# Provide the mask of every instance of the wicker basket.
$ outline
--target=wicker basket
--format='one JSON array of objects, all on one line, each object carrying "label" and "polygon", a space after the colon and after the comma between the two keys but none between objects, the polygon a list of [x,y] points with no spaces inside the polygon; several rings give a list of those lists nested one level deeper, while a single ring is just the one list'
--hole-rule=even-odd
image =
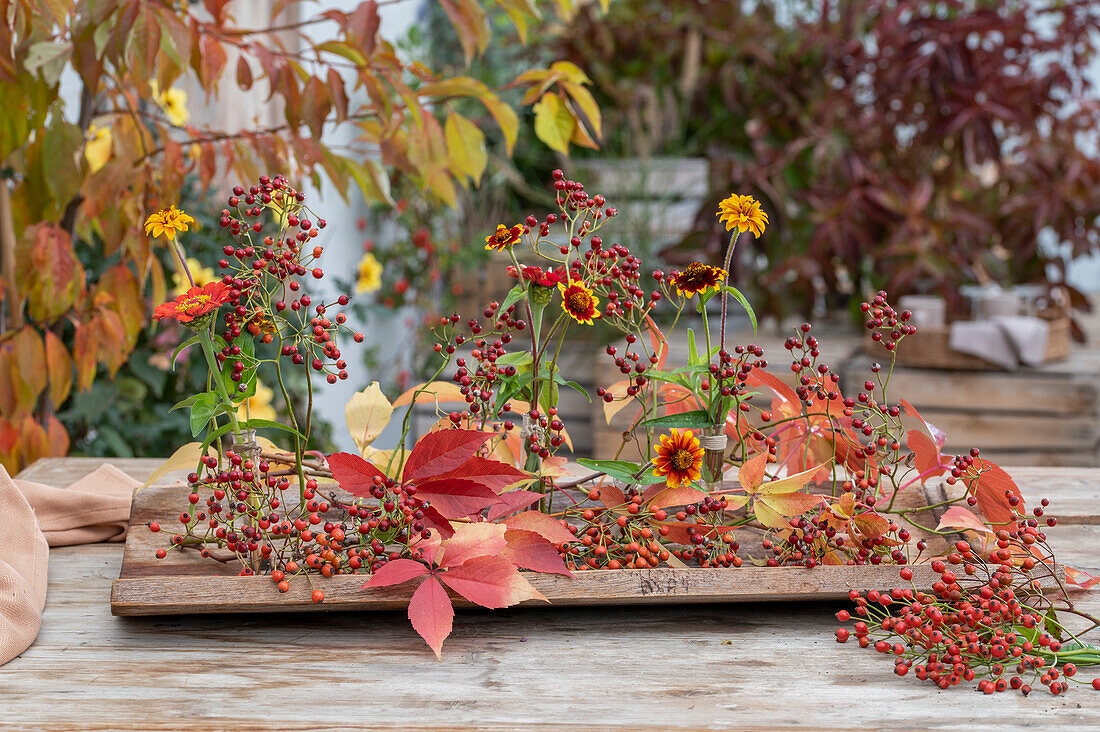
[{"label": "wicker basket", "polygon": [[[955,351],[950,348],[950,326],[933,327],[920,326],[916,333],[903,339],[896,351],[896,364],[906,367],[951,370],[999,370],[995,364],[974,356]],[[1050,327],[1043,362],[1059,361],[1068,357],[1070,351],[1071,335],[1070,317],[1063,315],[1047,319]],[[883,352],[881,344],[874,342],[868,333],[864,341],[864,349],[870,355],[881,356]]]}]

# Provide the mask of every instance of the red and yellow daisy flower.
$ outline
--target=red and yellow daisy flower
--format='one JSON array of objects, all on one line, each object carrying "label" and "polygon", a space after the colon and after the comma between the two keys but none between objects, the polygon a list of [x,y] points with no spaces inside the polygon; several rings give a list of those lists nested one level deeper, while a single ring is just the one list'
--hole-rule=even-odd
[{"label": "red and yellow daisy flower", "polygon": [[748,230],[756,237],[762,236],[769,221],[767,213],[763,211],[759,202],[751,196],[733,194],[720,202],[717,215],[728,231],[735,229],[742,233]]},{"label": "red and yellow daisy flower", "polygon": [[704,450],[691,430],[680,431],[674,427],[668,435],[661,435],[659,444],[655,449],[656,455],[653,460],[655,475],[664,476],[668,487],[676,488],[690,484],[701,477],[701,468],[704,457]]},{"label": "red and yellow daisy flower", "polygon": [[167,209],[151,214],[144,223],[144,230],[147,236],[151,234],[155,239],[163,235],[170,240],[174,240],[177,232],[186,232],[189,228],[189,224],[194,223],[194,219],[173,205]]},{"label": "red and yellow daisy flower", "polygon": [[515,225],[510,228],[500,224],[494,233],[485,238],[486,243],[485,250],[501,251],[513,245],[520,240],[523,233],[523,228],[520,224]]},{"label": "red and yellow daisy flower", "polygon": [[595,294],[583,281],[575,280],[567,284],[559,282],[557,286],[562,298],[562,309],[578,323],[592,325],[594,319],[599,317],[598,309],[599,301]]},{"label": "red and yellow daisy flower", "polygon": [[670,279],[671,283],[681,295],[689,298],[697,294],[705,292],[709,289],[718,290],[727,275],[726,271],[721,268],[701,263],[696,261],[691,263],[684,271],[675,273]]},{"label": "red and yellow daisy flower", "polygon": [[194,287],[174,300],[157,306],[152,317],[157,321],[167,318],[176,320],[181,323],[188,323],[200,318],[216,310],[224,303],[230,299],[230,288],[220,281],[214,281],[200,287]]}]

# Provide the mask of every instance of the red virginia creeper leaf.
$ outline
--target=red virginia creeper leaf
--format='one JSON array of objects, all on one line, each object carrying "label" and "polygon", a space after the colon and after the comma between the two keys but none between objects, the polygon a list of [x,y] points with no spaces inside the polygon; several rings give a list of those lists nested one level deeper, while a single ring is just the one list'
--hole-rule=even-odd
[{"label": "red virginia creeper leaf", "polygon": [[571,533],[557,520],[547,514],[536,511],[528,511],[506,518],[503,522],[509,530],[522,530],[531,531],[542,536],[552,543],[557,544],[576,541],[576,537]]},{"label": "red virginia creeper leaf", "polygon": [[408,609],[408,617],[413,627],[426,642],[440,661],[442,645],[452,631],[454,612],[451,601],[445,589],[433,575],[424,580],[412,595]]},{"label": "red virginia creeper leaf", "polygon": [[1084,589],[1088,589],[1100,583],[1100,577],[1093,576],[1089,573],[1067,566],[1064,569],[1067,583],[1080,587]]},{"label": "red virginia creeper leaf", "polygon": [[967,508],[960,506],[951,506],[942,515],[937,526],[937,531],[947,528],[966,529],[991,534],[996,532],[982,522],[980,518]]},{"label": "red virginia creeper leaf", "polygon": [[455,567],[475,557],[500,554],[507,546],[505,535],[507,528],[504,524],[490,523],[465,523],[455,526],[455,534],[442,544],[441,565],[448,567]]},{"label": "red virginia creeper leaf", "polygon": [[707,497],[706,493],[696,488],[689,486],[683,486],[676,488],[666,488],[655,495],[648,505],[651,510],[672,506],[686,505],[700,502]]},{"label": "red virginia creeper leaf", "polygon": [[379,477],[385,480],[385,474],[375,466],[359,456],[341,452],[327,456],[327,461],[335,479],[343,489],[358,497],[368,497],[373,486],[373,477]]},{"label": "red virginia creeper leaf", "polygon": [[914,463],[921,475],[921,485],[925,483],[928,478],[940,475],[946,470],[943,457],[939,448],[929,436],[918,430],[909,430],[907,434],[907,446],[914,454]]},{"label": "red virginia creeper leaf", "polygon": [[451,568],[438,576],[446,585],[472,602],[486,608],[501,608],[510,606],[529,599],[536,599],[547,601],[516,569],[510,561],[498,556],[477,556],[459,566]]},{"label": "red virginia creeper leaf", "polygon": [[486,486],[497,492],[521,480],[530,479],[530,475],[500,461],[475,456],[468,459],[457,468],[441,475],[433,477],[433,480],[454,479],[460,479],[476,482]]},{"label": "red virginia creeper leaf", "polygon": [[850,520],[849,525],[853,525],[857,528],[860,535],[864,537],[874,539],[884,535],[889,530],[889,521],[884,517],[876,513],[870,512],[855,515]]},{"label": "red virginia creeper leaf", "polygon": [[457,469],[474,456],[484,443],[493,436],[492,433],[457,429],[448,429],[428,433],[421,437],[413,448],[406,463],[403,474],[403,480],[408,481],[436,478]]},{"label": "red virginia creeper leaf", "polygon": [[[1009,475],[999,466],[987,460],[979,459],[974,462],[982,471],[972,491],[977,499],[979,508],[986,520],[995,525],[1005,525],[1014,523],[1017,517],[1023,514],[1024,503],[1018,487]],[[1021,500],[1014,508],[1009,502],[1008,495],[1014,495]]]},{"label": "red virginia creeper leaf", "polygon": [[423,513],[423,522],[426,527],[435,529],[441,534],[442,538],[447,538],[453,535],[455,531],[452,525],[447,518],[440,513],[434,506],[428,505],[419,508]]},{"label": "red virginia creeper leaf", "polygon": [[390,561],[374,571],[369,581],[364,584],[361,588],[390,586],[400,584],[425,575],[430,571],[425,565],[410,559],[401,558]]},{"label": "red virginia creeper leaf", "polygon": [[446,479],[417,483],[417,498],[429,501],[442,515],[450,519],[468,516],[481,511],[499,500],[496,492],[486,486],[473,481],[457,479]]},{"label": "red virginia creeper leaf", "polygon": [[504,534],[508,546],[500,555],[517,567],[539,572],[552,573],[573,577],[572,573],[567,568],[559,553],[545,537],[534,532],[523,530],[509,530]]},{"label": "red virginia creeper leaf", "polygon": [[527,507],[541,498],[542,494],[533,491],[519,490],[503,492],[500,496],[498,502],[489,507],[487,517],[489,521],[495,521],[509,514]]}]

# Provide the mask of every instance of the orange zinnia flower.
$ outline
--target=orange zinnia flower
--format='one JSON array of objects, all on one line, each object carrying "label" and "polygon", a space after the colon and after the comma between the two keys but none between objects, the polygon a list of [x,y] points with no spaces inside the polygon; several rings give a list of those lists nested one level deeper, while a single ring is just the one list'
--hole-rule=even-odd
[{"label": "orange zinnia flower", "polygon": [[724,269],[694,261],[684,271],[674,274],[671,279],[671,283],[681,295],[688,297],[705,292],[709,289],[718,290],[727,274]]},{"label": "orange zinnia flower", "polygon": [[701,477],[701,468],[704,456],[704,451],[699,441],[691,430],[680,431],[674,428],[668,435],[662,435],[653,460],[655,475],[665,476],[667,487],[676,488],[690,484]]},{"label": "orange zinnia flower", "polygon": [[562,298],[562,309],[578,323],[593,325],[593,319],[599,317],[598,310],[599,301],[592,290],[587,287],[582,281],[576,280],[567,284],[561,283],[557,285]]},{"label": "orange zinnia flower", "polygon": [[181,323],[188,323],[204,316],[218,309],[220,305],[230,300],[230,288],[220,281],[214,281],[200,287],[194,287],[175,299],[156,307],[152,318],[158,321],[165,318],[174,319]]},{"label": "orange zinnia flower", "polygon": [[501,251],[511,246],[520,240],[523,233],[523,227],[518,224],[509,228],[500,223],[494,233],[485,238],[486,243],[485,250]]}]

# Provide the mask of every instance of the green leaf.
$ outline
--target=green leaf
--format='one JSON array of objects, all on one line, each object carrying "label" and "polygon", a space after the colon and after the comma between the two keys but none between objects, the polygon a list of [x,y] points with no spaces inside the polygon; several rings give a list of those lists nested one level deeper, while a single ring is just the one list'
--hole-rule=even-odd
[{"label": "green leaf", "polygon": [[746,312],[753,327],[754,335],[757,331],[758,325],[757,317],[751,305],[747,299],[740,291],[733,287],[729,286],[723,286],[723,290],[729,293],[740,303]]},{"label": "green leaf", "polygon": [[584,458],[579,458],[576,463],[588,468],[602,473],[628,484],[635,484],[639,481],[633,476],[642,468],[638,465],[629,461],[613,460],[596,460]]},{"label": "green leaf", "polygon": [[502,303],[501,303],[499,311],[502,312],[506,311],[510,306],[527,297],[527,289],[522,283],[516,285],[510,290]]},{"label": "green leaf", "polygon": [[196,396],[195,401],[191,404],[190,419],[190,425],[192,436],[197,436],[211,420],[220,406],[217,396],[209,392],[205,392]]},{"label": "green leaf", "polygon": [[197,452],[201,455],[206,453],[206,449],[218,438],[232,431],[233,427],[232,423],[230,423],[220,427],[208,434]]},{"label": "green leaf", "polygon": [[247,421],[247,427],[251,429],[258,428],[265,428],[281,430],[292,434],[304,439],[304,435],[290,426],[270,420],[255,418]]},{"label": "green leaf", "polygon": [[[240,403],[254,395],[256,390],[257,372],[257,362],[255,358],[255,343],[253,339],[248,337],[243,337],[234,342],[241,348],[241,353],[234,357],[228,357],[222,366],[221,375],[222,381],[230,398],[235,403]],[[245,369],[242,373],[241,381],[237,382],[232,379],[233,363],[238,360],[245,364]]]},{"label": "green leaf", "polygon": [[560,375],[555,374],[555,382],[558,384],[570,387],[585,397],[588,403],[592,403],[591,395],[577,382],[563,379]]},{"label": "green leaf", "polygon": [[678,414],[668,415],[647,420],[641,424],[649,427],[666,428],[684,428],[699,429],[714,426],[714,422],[704,410],[695,410]]},{"label": "green leaf", "polygon": [[509,365],[519,368],[529,366],[533,363],[533,359],[531,353],[527,351],[516,351],[504,355],[497,358],[496,365],[510,366]]},{"label": "green leaf", "polygon": [[536,299],[529,298],[528,302],[530,307],[533,321],[530,325],[533,331],[536,343],[540,341],[542,321],[544,312],[547,304]]},{"label": "green leaf", "polygon": [[694,365],[701,363],[698,353],[696,345],[695,335],[693,330],[689,328],[687,332],[689,355],[689,364]]},{"label": "green leaf", "polygon": [[176,359],[179,358],[179,354],[183,352],[185,348],[188,348],[195,345],[199,340],[199,336],[192,336],[181,343],[172,353],[171,367],[174,372],[176,369]]}]

